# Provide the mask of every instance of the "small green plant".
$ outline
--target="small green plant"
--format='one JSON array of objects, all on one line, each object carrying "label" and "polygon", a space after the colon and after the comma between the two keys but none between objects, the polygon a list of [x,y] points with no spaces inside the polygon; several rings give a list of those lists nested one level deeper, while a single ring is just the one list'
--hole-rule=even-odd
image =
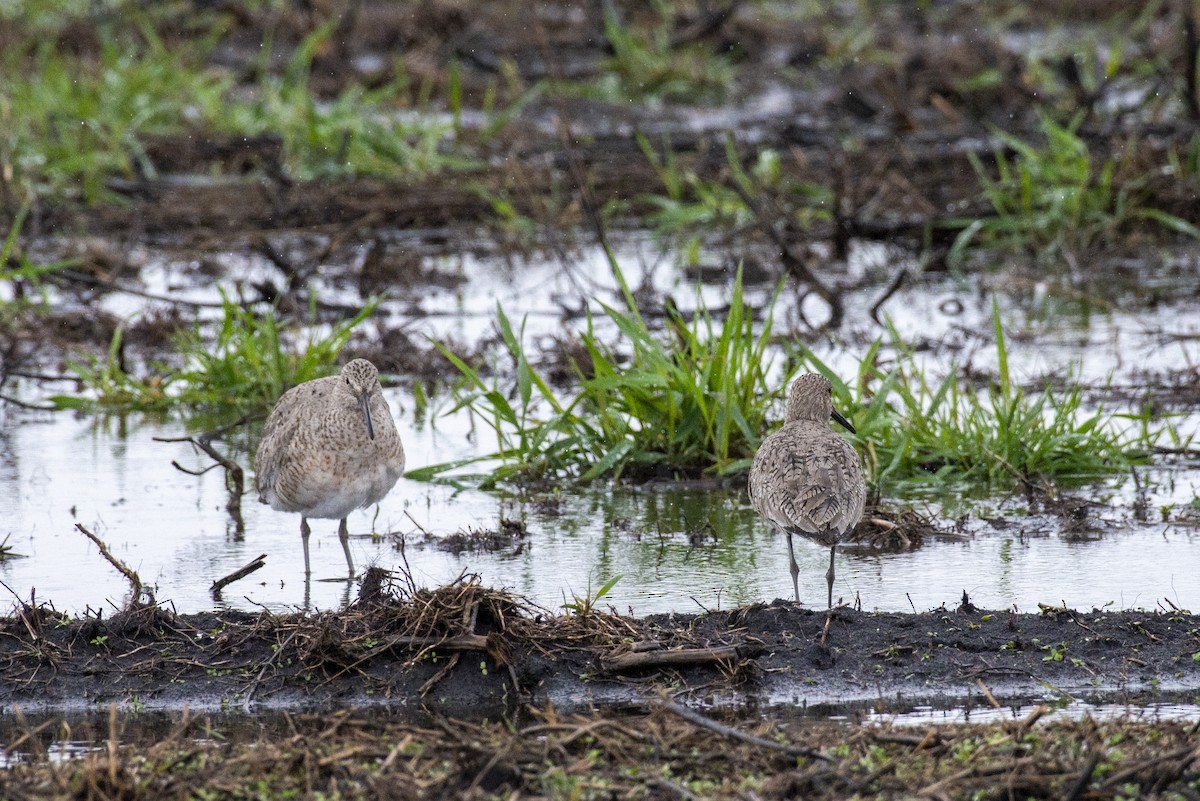
[{"label": "small green plant", "polygon": [[621,22],[612,10],[605,11],[604,31],[613,51],[608,70],[592,86],[581,88],[583,93],[623,103],[633,100],[716,104],[724,101],[733,83],[734,67],[728,55],[712,51],[699,44],[676,45],[671,42],[671,18],[669,4],[653,3],[661,20],[651,31],[637,31]]},{"label": "small green plant", "polygon": [[172,380],[169,375],[158,374],[139,377],[131,374],[125,369],[122,349],[123,329],[119,325],[113,335],[105,357],[89,356],[85,362],[69,361],[68,367],[88,390],[89,395],[52,395],[48,400],[60,409],[80,409],[122,411],[155,412],[166,410],[172,402],[167,392]]},{"label": "small green plant", "polygon": [[[716,180],[706,180],[691,169],[684,167],[672,149],[669,138],[664,136],[662,156],[657,152],[646,136],[637,134],[638,143],[662,183],[665,194],[647,194],[640,198],[655,209],[645,217],[659,236],[665,239],[690,235],[694,238],[687,244],[694,248],[696,236],[712,233],[714,229],[730,230],[751,223],[754,214],[741,195],[753,196],[767,190],[786,198],[792,209],[793,221],[804,229],[831,216],[832,192],[819,185],[785,177],[779,152],[771,148],[761,149],[748,171],[742,167],[734,139],[730,135],[725,139],[726,161],[730,177],[743,191]],[[615,203],[606,210],[610,212],[619,210],[622,204]]]},{"label": "small green plant", "polygon": [[425,175],[446,169],[471,167],[471,160],[445,151],[445,138],[454,131],[454,124],[431,115],[403,115],[396,112],[408,78],[402,74],[389,84],[370,90],[354,84],[330,101],[319,101],[308,86],[312,60],[318,47],[336,30],[336,18],[309,34],[296,48],[281,76],[265,69],[252,102],[231,102],[214,124],[233,134],[254,135],[269,132],[282,136],[286,163],[293,176],[302,179],[368,174],[391,175]]},{"label": "small green plant", "polygon": [[564,599],[561,608],[578,617],[586,618],[597,610],[597,605],[612,589],[620,579],[622,575],[617,575],[608,580],[593,594],[591,588],[591,581],[589,576],[587,590],[583,596],[573,594],[571,602]]},{"label": "small green plant", "polygon": [[1064,661],[1069,644],[1065,642],[1061,642],[1056,645],[1050,646],[1039,646],[1041,650],[1049,651],[1042,659],[1043,662],[1060,662]]},{"label": "small green plant", "polygon": [[994,132],[1010,155],[999,149],[995,154],[996,178],[975,154],[968,154],[981,184],[983,194],[996,216],[953,223],[962,227],[948,255],[952,265],[961,265],[968,247],[976,242],[988,247],[1017,252],[1032,252],[1040,261],[1050,262],[1065,256],[1070,260],[1097,244],[1111,240],[1124,225],[1137,220],[1148,220],[1195,238],[1200,238],[1200,228],[1178,217],[1145,205],[1141,195],[1150,175],[1129,179],[1119,177],[1120,165],[1112,158],[1097,166],[1086,141],[1075,132],[1081,116],[1064,126],[1043,114],[1040,127],[1045,143],[1040,148],[1004,131]]}]

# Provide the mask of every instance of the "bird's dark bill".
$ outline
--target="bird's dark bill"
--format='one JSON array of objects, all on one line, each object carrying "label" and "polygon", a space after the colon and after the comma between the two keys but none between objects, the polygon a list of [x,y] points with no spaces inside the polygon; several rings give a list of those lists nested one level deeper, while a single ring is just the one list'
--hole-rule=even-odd
[{"label": "bird's dark bill", "polygon": [[374,440],[374,435],[373,426],[370,411],[370,398],[369,394],[363,394],[361,397],[361,403],[367,428],[369,439]]},{"label": "bird's dark bill", "polygon": [[836,410],[833,410],[831,414],[831,418],[852,433],[857,434],[856,430],[850,422]]}]

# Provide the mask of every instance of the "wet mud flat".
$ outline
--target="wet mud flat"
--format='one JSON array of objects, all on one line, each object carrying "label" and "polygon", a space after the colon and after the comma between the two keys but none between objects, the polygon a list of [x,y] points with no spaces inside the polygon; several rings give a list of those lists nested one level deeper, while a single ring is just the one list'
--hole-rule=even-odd
[{"label": "wet mud flat", "polygon": [[[794,707],[769,703],[792,696],[792,703],[871,698],[881,705],[921,697],[987,706],[1008,695],[1102,694],[1135,703],[1200,684],[1200,617],[1186,612],[1082,611],[1046,608],[1039,613],[988,612],[969,605],[910,615],[837,609],[825,644],[820,641],[826,613],[780,601],[710,614],[627,618],[589,608],[565,617],[537,609],[511,594],[464,581],[434,590],[370,593],[342,612],[283,615],[219,612],[178,616],[158,606],[131,608],[110,617],[67,620],[43,606],[19,608],[0,623],[0,699],[11,712],[0,719],[7,764],[0,774],[3,798],[184,798],[254,798],[286,793],[398,798],[704,798],[967,797],[1193,797],[1200,789],[1200,733],[1194,722],[1173,720],[1041,720],[1051,705],[994,724],[904,727],[796,717]],[[86,743],[73,760],[49,758],[56,737]],[[92,710],[92,722],[69,729],[59,716]],[[172,710],[164,725],[152,725],[155,709]]]},{"label": "wet mud flat", "polygon": [[504,715],[525,704],[573,710],[596,704],[642,705],[665,687],[693,702],[728,707],[780,703],[796,706],[864,701],[998,704],[997,697],[1108,696],[1135,703],[1200,686],[1200,616],[1184,611],[1084,611],[1047,607],[1036,613],[979,610],[968,603],[913,615],[836,609],[824,643],[825,613],[783,601],[703,614],[659,615],[641,619],[616,615],[580,601],[567,616],[535,607],[518,596],[466,579],[434,590],[369,588],[346,611],[284,614],[225,611],[177,616],[158,605],[129,608],[112,616],[69,619],[43,607],[22,606],[0,624],[0,703],[28,711],[69,712],[107,706],[172,710],[306,710],[367,705],[472,717]]}]

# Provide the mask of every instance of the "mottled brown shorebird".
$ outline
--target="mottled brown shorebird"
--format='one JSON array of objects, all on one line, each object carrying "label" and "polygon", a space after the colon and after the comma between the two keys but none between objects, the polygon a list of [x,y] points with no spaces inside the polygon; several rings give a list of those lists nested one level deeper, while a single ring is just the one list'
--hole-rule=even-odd
[{"label": "mottled brown shorebird", "polygon": [[339,375],[307,381],[285,392],[267,418],[255,458],[256,484],[262,502],[277,510],[300,513],[306,577],[311,574],[308,541],[311,532],[307,518],[340,519],[338,532],[351,576],[355,572],[348,542],[347,515],[353,510],[375,504],[387,495],[402,474],[406,457],[388,405],[383,397],[376,367],[368,360],[356,359],[345,364]]},{"label": "mottled brown shorebird", "polygon": [[786,534],[795,598],[799,602],[798,579],[799,569],[794,556],[793,535],[798,534],[830,548],[830,564],[826,575],[828,588],[827,605],[831,611],[835,547],[857,524],[863,513],[866,489],[860,461],[853,447],[830,428],[831,418],[855,434],[853,426],[833,408],[831,382],[819,373],[798,376],[791,386],[787,402],[785,424],[763,441],[754,458],[749,476],[748,487],[752,504],[759,514]]}]

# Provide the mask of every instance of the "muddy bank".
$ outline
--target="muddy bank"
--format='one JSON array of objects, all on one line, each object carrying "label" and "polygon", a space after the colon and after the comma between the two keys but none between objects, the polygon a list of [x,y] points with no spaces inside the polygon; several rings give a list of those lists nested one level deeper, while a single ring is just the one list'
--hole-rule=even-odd
[{"label": "muddy bank", "polygon": [[575,613],[563,617],[535,607],[517,596],[464,581],[434,590],[370,588],[347,611],[283,615],[226,611],[182,616],[151,605],[103,617],[68,619],[45,607],[20,607],[0,623],[0,704],[29,711],[68,712],[112,704],[135,709],[251,710],[379,706],[402,710],[430,710],[471,719],[505,713],[524,704],[574,710],[595,703],[640,704],[666,686],[699,702],[738,706],[760,702],[808,705],[871,700],[986,704],[1005,697],[1107,697],[1132,702],[1200,686],[1200,616],[1181,611],[1081,611],[1047,608],[1037,614],[979,610],[968,604],[917,614],[873,613],[836,609],[826,642],[820,642],[826,613],[780,601],[700,615],[668,615],[637,619],[608,614],[579,601]]}]

